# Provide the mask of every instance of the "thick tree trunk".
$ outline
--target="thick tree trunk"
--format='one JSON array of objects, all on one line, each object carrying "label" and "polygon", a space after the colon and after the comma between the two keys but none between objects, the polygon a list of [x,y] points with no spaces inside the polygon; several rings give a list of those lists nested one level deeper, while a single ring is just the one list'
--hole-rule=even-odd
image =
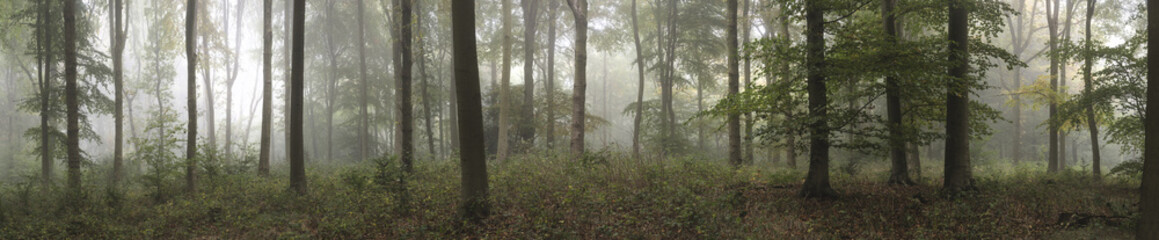
[{"label": "thick tree trunk", "polygon": [[[70,200],[79,200],[81,189],[81,152],[79,144],[80,136],[80,127],[79,123],[80,111],[78,95],[77,44],[77,16],[76,5],[78,0],[64,0],[63,8],[64,24],[64,50],[65,72],[65,83],[67,127],[66,135],[68,180],[67,187]],[[72,207],[79,207],[79,205],[72,205]]]},{"label": "thick tree trunk", "polygon": [[290,189],[300,195],[305,195],[307,191],[307,184],[304,165],[305,153],[302,115],[303,111],[304,69],[303,58],[305,10],[305,0],[293,0],[292,17],[292,29],[290,80],[291,90],[288,96],[291,102],[289,119],[290,123],[288,132],[290,137],[289,145],[290,183]]},{"label": "thick tree trunk", "polygon": [[512,42],[511,30],[512,20],[511,0],[502,0],[501,4],[502,12],[502,31],[501,29],[502,44],[501,48],[502,54],[501,79],[499,94],[499,103],[500,112],[499,114],[497,161],[505,161],[510,153],[509,129],[510,114],[510,95],[509,91],[510,85],[511,48]]},{"label": "thick tree trunk", "polygon": [[588,5],[587,0],[568,0],[569,7],[571,8],[575,21],[576,36],[575,39],[575,78],[573,84],[572,111],[571,136],[571,152],[575,160],[581,158],[584,152],[584,148],[586,93],[586,85],[588,22]]},{"label": "thick tree trunk", "polygon": [[[905,138],[902,134],[902,115],[900,91],[897,76],[888,75],[885,79],[886,86],[887,116],[888,120],[891,167],[889,184],[898,185],[911,185],[915,183],[910,179],[905,150],[906,142]],[[887,41],[893,43],[897,43],[898,34],[896,20],[895,10],[896,0],[885,0],[882,5],[883,23]],[[893,57],[888,52],[887,57]]]},{"label": "thick tree trunk", "polygon": [[263,69],[262,90],[262,118],[260,152],[258,166],[258,173],[262,176],[269,176],[271,147],[272,113],[272,102],[273,98],[272,79],[272,43],[273,39],[272,26],[272,0],[263,0],[263,41],[262,64]]},{"label": "thick tree trunk", "polygon": [[[970,163],[969,140],[969,91],[965,86],[968,84],[949,84],[947,97],[946,138],[946,145],[944,165],[944,190],[951,195],[962,191],[974,189]],[[949,75],[953,81],[967,81],[969,69],[968,26],[968,11],[965,5],[965,0],[951,0],[949,8],[949,23],[948,34],[950,42],[949,61],[952,65],[949,70]]]},{"label": "thick tree trunk", "polygon": [[[1147,71],[1147,107],[1144,118],[1145,132],[1143,162],[1144,160],[1143,178],[1141,185],[1141,193],[1140,208],[1141,216],[1136,227],[1136,239],[1159,239],[1159,110],[1152,106],[1159,106],[1159,73],[1159,57],[1159,48],[1148,47],[1146,54],[1148,60]],[[1147,11],[1147,33],[1148,37],[1147,46],[1153,46],[1159,44],[1159,11]],[[1159,8],[1156,1],[1147,1],[1147,9],[1155,9]]]},{"label": "thick tree trunk", "polygon": [[[637,4],[637,0],[632,0],[631,6],[631,10],[633,38],[635,47],[638,78],[638,87],[636,103],[637,105],[633,123],[632,154],[633,158],[640,158],[640,142],[641,126],[643,118],[643,108],[644,104],[643,100],[645,85],[645,66],[640,37]],[[554,26],[552,26],[551,34],[554,36]]]},{"label": "thick tree trunk", "polygon": [[461,139],[460,143],[461,191],[460,215],[462,219],[476,223],[489,216],[488,187],[485,145],[484,141],[479,77],[475,39],[475,27],[474,0],[452,0],[452,31],[453,39],[456,94],[459,101],[458,111],[463,121],[458,122]]},{"label": "thick tree trunk", "polygon": [[403,170],[407,174],[413,173],[413,155],[414,150],[413,137],[412,90],[412,54],[411,46],[413,19],[411,1],[405,0],[400,0],[398,4],[399,27],[400,31],[396,42],[401,56],[397,71],[398,76],[396,80],[398,89],[398,105],[399,117],[397,122],[399,131],[397,136],[398,142],[399,155]]},{"label": "thick tree trunk", "polygon": [[188,120],[186,146],[186,190],[192,192],[196,191],[197,167],[197,129],[196,72],[197,55],[196,38],[196,27],[197,17],[196,13],[198,5],[197,0],[188,0],[186,7],[185,31],[186,35],[185,42],[187,61],[187,110]]},{"label": "thick tree trunk", "polygon": [[824,18],[824,11],[819,0],[805,0],[805,15],[807,28],[806,35],[806,46],[807,56],[806,60],[808,71],[807,83],[808,95],[809,114],[812,121],[809,125],[810,146],[809,161],[809,169],[801,191],[800,196],[808,198],[815,197],[831,197],[837,195],[830,186],[829,177],[829,157],[830,137],[827,118],[828,103],[825,74],[826,65],[825,61]]},{"label": "thick tree trunk", "polygon": [[[736,97],[739,92],[739,68],[738,41],[738,4],[737,0],[727,0],[727,13],[728,23],[726,31],[727,56],[728,74],[728,95]],[[735,168],[740,166],[743,162],[742,155],[740,125],[740,113],[729,113],[727,118],[728,138],[728,156],[730,164]]]},{"label": "thick tree trunk", "polygon": [[535,135],[535,129],[534,86],[534,54],[537,49],[536,42],[536,35],[538,4],[539,0],[522,0],[522,4],[524,19],[524,80],[522,110],[522,117],[519,126],[519,135],[523,150],[529,150],[534,147]]}]

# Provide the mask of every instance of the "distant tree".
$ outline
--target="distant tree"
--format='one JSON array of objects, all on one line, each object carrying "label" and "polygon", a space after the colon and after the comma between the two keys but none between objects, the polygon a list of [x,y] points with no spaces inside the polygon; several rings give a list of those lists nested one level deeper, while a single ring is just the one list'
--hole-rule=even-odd
[{"label": "distant tree", "polygon": [[553,149],[555,141],[556,117],[554,109],[555,107],[553,99],[555,99],[555,57],[557,33],[557,21],[559,1],[549,1],[548,16],[547,65],[547,75],[545,81],[545,86],[546,96],[543,98],[547,99],[546,114],[546,130],[545,145],[547,149]]},{"label": "distant tree", "polygon": [[368,93],[370,86],[367,76],[366,51],[364,5],[364,0],[358,0],[357,4],[358,32],[359,66],[360,70],[359,75],[360,84],[359,95],[359,121],[357,160],[363,160],[369,157],[370,141],[370,119],[368,111],[369,99]]},{"label": "distant tree", "polygon": [[[725,36],[727,44],[728,86],[728,94],[733,97],[739,93],[739,79],[738,30],[737,24],[738,22],[738,4],[737,0],[727,0],[727,14],[728,22]],[[740,117],[738,113],[730,113],[727,120],[728,134],[728,155],[729,161],[734,167],[738,167],[743,163],[742,152],[740,126]]]},{"label": "distant tree", "polygon": [[968,85],[953,82],[968,82],[969,64],[969,24],[968,17],[969,11],[965,0],[951,0],[949,4],[949,13],[948,36],[950,41],[948,58],[951,65],[948,72],[950,79],[946,101],[946,131],[944,167],[944,190],[948,193],[953,194],[974,188],[971,170],[969,145],[970,133],[969,89],[963,86]]},{"label": "distant tree", "polygon": [[188,0],[186,5],[185,34],[185,42],[187,61],[187,107],[188,121],[186,145],[186,187],[188,191],[196,191],[196,176],[197,160],[196,156],[197,152],[197,119],[196,70],[197,56],[196,37],[197,17],[196,13],[197,9],[197,0]]},{"label": "distant tree", "polygon": [[475,11],[474,0],[453,0],[451,9],[455,78],[455,87],[458,102],[460,119],[458,123],[461,138],[460,142],[461,190],[460,216],[465,220],[477,222],[487,217],[490,213],[490,205],[488,201],[488,183],[485,146],[483,133],[482,114],[482,108],[475,36]]},{"label": "distant tree", "polygon": [[290,122],[289,131],[290,139],[289,146],[290,182],[290,189],[301,195],[305,195],[307,191],[307,184],[304,165],[304,140],[302,114],[304,86],[304,56],[303,52],[304,40],[305,12],[305,0],[294,0],[293,5],[292,39],[291,73],[290,78],[291,90],[289,97],[291,101],[289,118]]},{"label": "distant tree", "polygon": [[588,6],[587,0],[566,0],[574,16],[576,33],[575,40],[575,66],[573,87],[572,108],[573,113],[571,127],[571,152],[575,158],[582,157],[584,152],[585,114],[587,54]]},{"label": "distant tree", "polygon": [[78,100],[78,92],[77,27],[77,0],[64,0],[62,11],[64,18],[63,24],[64,32],[65,89],[67,110],[67,159],[68,179],[67,186],[71,200],[78,200],[81,189],[81,152],[79,143],[80,139],[80,106]]},{"label": "distant tree", "polygon": [[[262,64],[263,70],[262,89],[263,93],[262,98],[262,118],[260,151],[258,167],[258,171],[259,175],[265,176],[269,175],[271,148],[272,114],[273,89],[272,82],[272,44],[273,40],[272,19],[272,0],[263,0],[263,41]],[[360,8],[362,1],[360,0]]]},{"label": "distant tree", "polygon": [[829,182],[829,158],[830,136],[827,115],[828,102],[825,76],[826,68],[825,55],[824,24],[824,7],[820,0],[806,0],[805,5],[806,33],[806,52],[808,103],[810,123],[808,127],[810,140],[809,170],[801,191],[800,196],[808,198],[815,197],[831,197],[836,195]]}]

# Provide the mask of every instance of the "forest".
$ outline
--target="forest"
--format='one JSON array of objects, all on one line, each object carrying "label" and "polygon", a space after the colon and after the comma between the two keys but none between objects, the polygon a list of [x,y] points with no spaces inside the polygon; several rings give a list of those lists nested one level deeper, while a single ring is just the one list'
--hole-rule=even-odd
[{"label": "forest", "polygon": [[1154,239],[1159,240],[1159,110],[1159,95],[1158,50],[1147,47],[1159,39],[1159,12],[1148,12],[1159,0],[225,0],[0,0],[0,221],[0,239]]}]

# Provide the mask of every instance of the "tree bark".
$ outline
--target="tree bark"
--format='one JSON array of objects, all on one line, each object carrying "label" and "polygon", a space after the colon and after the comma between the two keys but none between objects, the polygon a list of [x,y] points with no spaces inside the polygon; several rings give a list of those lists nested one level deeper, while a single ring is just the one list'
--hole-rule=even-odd
[{"label": "tree bark", "polygon": [[[1153,107],[1159,105],[1159,73],[1159,57],[1159,48],[1148,47],[1146,51],[1148,62],[1146,109],[1144,119],[1145,134],[1143,159],[1144,163],[1143,178],[1141,183],[1140,218],[1136,228],[1136,239],[1159,239],[1159,111]],[[1159,44],[1159,11],[1147,11],[1147,33],[1148,37],[1147,46],[1153,46]],[[1155,9],[1159,8],[1156,1],[1147,1],[1147,9]]]},{"label": "tree bark", "polygon": [[305,175],[304,160],[305,156],[302,114],[303,110],[304,70],[303,58],[305,10],[305,0],[293,0],[292,23],[291,68],[290,83],[291,87],[289,97],[291,102],[289,119],[290,123],[289,128],[290,141],[288,146],[289,150],[290,178],[290,190],[294,191],[299,195],[305,195],[307,191],[307,181]]},{"label": "tree bark", "polygon": [[185,31],[186,33],[185,42],[187,61],[187,111],[188,117],[186,149],[186,190],[192,192],[196,192],[197,166],[197,124],[196,79],[197,48],[196,46],[197,0],[187,0],[186,8]]},{"label": "tree bark", "polygon": [[363,160],[369,158],[370,139],[369,135],[370,131],[369,127],[370,123],[368,110],[369,100],[368,91],[371,87],[367,78],[366,50],[365,31],[365,20],[364,13],[365,5],[364,0],[358,0],[357,4],[358,32],[359,65],[360,69],[359,76],[360,84],[359,95],[359,117],[358,150],[357,160]]},{"label": "tree bark", "polygon": [[49,113],[52,93],[53,69],[54,63],[52,49],[54,49],[53,44],[53,36],[50,32],[53,28],[52,21],[55,17],[51,12],[51,1],[43,1],[41,4],[42,12],[40,17],[43,24],[41,32],[42,36],[41,49],[42,61],[42,73],[40,85],[41,101],[40,118],[41,150],[41,180],[45,187],[52,184],[53,180],[53,167],[55,166],[52,148],[52,135],[50,129],[51,114]]},{"label": "tree bark", "polygon": [[559,1],[550,1],[548,12],[548,24],[547,71],[547,75],[545,81],[546,102],[548,111],[546,111],[547,116],[545,144],[547,149],[554,149],[555,138],[556,120],[554,101],[555,97],[555,68],[554,70],[555,59],[556,41],[557,35],[556,30],[558,9]]},{"label": "tree bark", "polygon": [[432,105],[432,101],[429,90],[430,81],[430,77],[427,72],[425,64],[426,56],[426,51],[423,39],[423,19],[422,14],[421,1],[415,1],[415,12],[421,13],[415,20],[416,32],[416,42],[418,71],[421,87],[421,91],[423,102],[425,131],[427,138],[428,151],[432,158],[437,158],[438,154],[435,148],[434,142],[435,136],[433,130]]},{"label": "tree bark", "polygon": [[827,120],[828,103],[825,74],[826,65],[825,61],[824,18],[824,8],[819,0],[806,0],[805,4],[806,32],[806,61],[808,70],[807,83],[808,94],[809,116],[813,121],[808,125],[810,140],[809,167],[806,179],[800,192],[800,196],[808,198],[817,197],[832,197],[836,195],[829,182],[829,157],[830,137]]},{"label": "tree bark", "polygon": [[[891,75],[887,75],[885,79],[886,89],[887,113],[889,133],[889,139],[891,163],[891,171],[889,184],[898,185],[912,185],[915,183],[910,179],[906,156],[906,141],[903,135],[902,124],[902,115],[900,91],[897,76]],[[888,43],[897,43],[898,34],[897,27],[895,10],[896,0],[885,0],[882,5],[883,23]],[[893,58],[892,53],[886,53],[888,58]]]},{"label": "tree bark", "polygon": [[[739,82],[738,27],[738,4],[737,0],[727,0],[727,14],[728,23],[726,31],[728,76],[728,95],[735,97],[739,94]],[[729,113],[727,118],[728,138],[728,156],[730,164],[736,169],[743,163],[742,154],[740,126],[740,113]]]},{"label": "tree bark", "polygon": [[[1091,95],[1095,86],[1092,79],[1092,70],[1093,60],[1092,47],[1093,43],[1091,41],[1092,34],[1091,24],[1096,5],[1096,0],[1087,0],[1087,9],[1085,23],[1085,39],[1084,44],[1085,52],[1084,57],[1085,61],[1084,66],[1084,95]],[[1099,144],[1099,132],[1097,120],[1093,104],[1089,104],[1085,108],[1091,144],[1093,176],[1097,179],[1101,177],[1102,172],[1101,167],[1101,160]]]},{"label": "tree bark", "polygon": [[123,145],[124,139],[123,128],[124,116],[123,112],[124,100],[123,67],[123,57],[125,37],[125,27],[122,14],[123,9],[122,0],[113,0],[113,15],[114,20],[110,32],[112,44],[112,49],[113,71],[115,100],[114,107],[114,122],[115,126],[114,151],[112,181],[114,185],[118,184],[123,174]]},{"label": "tree bark", "polygon": [[[635,47],[638,78],[638,87],[636,103],[637,105],[633,123],[632,154],[633,158],[640,158],[640,142],[641,126],[643,118],[643,108],[644,104],[643,100],[645,85],[645,66],[640,37],[637,4],[637,0],[632,0],[631,6],[631,10],[633,38]],[[554,26],[552,26],[552,36],[554,36]]]},{"label": "tree bark", "polygon": [[[751,111],[743,113],[744,125],[743,143],[744,153],[743,159],[745,163],[750,165],[755,162],[754,153],[755,146],[753,143],[754,138],[753,133],[753,127],[756,122]],[[750,15],[750,7],[752,4],[752,0],[744,0],[740,18],[744,23],[740,25],[741,29],[741,42],[740,47],[742,47],[750,41],[752,22]],[[751,58],[745,53],[743,60],[744,88],[746,89],[752,84],[751,69]]]},{"label": "tree bark", "polygon": [[539,0],[522,0],[522,5],[524,16],[524,81],[522,111],[522,120],[519,126],[519,130],[520,140],[524,150],[529,150],[534,147],[535,135],[534,82],[534,54],[537,49],[536,42],[536,35],[538,4]]},{"label": "tree bark", "polygon": [[947,110],[944,170],[944,189],[947,193],[951,194],[974,189],[970,163],[969,140],[969,90],[967,86],[969,68],[968,27],[968,11],[965,5],[965,0],[951,0],[949,8],[949,21],[948,34],[950,42],[949,61],[952,64],[948,72],[952,80],[960,83],[949,83],[946,106]]},{"label": "tree bark", "polygon": [[272,88],[272,43],[273,39],[272,28],[272,0],[263,0],[263,44],[262,61],[263,73],[262,86],[263,92],[262,99],[262,118],[260,151],[258,167],[258,173],[262,176],[269,176],[271,146],[272,112],[273,89]]},{"label": "tree bark", "polygon": [[497,158],[498,161],[505,161],[510,153],[509,139],[510,103],[510,95],[509,91],[510,85],[511,48],[512,42],[511,36],[512,20],[511,0],[502,0],[501,4],[502,12],[502,31],[501,29],[502,44],[501,48],[502,54],[501,79],[499,94],[499,105],[500,111],[499,116]]},{"label": "tree bark", "polygon": [[584,154],[585,114],[587,54],[588,6],[587,0],[568,0],[568,4],[572,11],[575,21],[576,36],[575,39],[575,77],[573,85],[571,136],[571,151],[573,158],[578,160]]},{"label": "tree bark", "polygon": [[475,27],[474,0],[452,0],[452,31],[454,55],[456,95],[459,102],[458,111],[462,121],[458,122],[461,139],[460,143],[461,191],[460,215],[462,219],[477,223],[489,216],[488,187],[485,145],[484,141],[479,77],[475,37]]},{"label": "tree bark", "polygon": [[[79,123],[80,112],[78,94],[77,45],[77,18],[76,5],[78,0],[64,0],[63,8],[64,24],[64,42],[65,82],[67,130],[66,135],[68,180],[67,185],[71,200],[79,200],[81,189],[81,175],[80,166],[82,158],[79,143],[80,128]],[[71,207],[79,207],[77,204]]]},{"label": "tree bark", "polygon": [[[1050,70],[1049,70],[1051,89],[1054,93],[1058,91],[1059,60],[1053,53],[1057,52],[1058,36],[1058,22],[1059,4],[1057,0],[1046,0],[1047,15],[1047,19],[1049,31],[1049,41],[1048,41],[1050,56]],[[1048,172],[1057,172],[1060,170],[1059,153],[1059,133],[1058,126],[1053,121],[1049,121],[1049,119],[1054,119],[1057,114],[1057,104],[1053,99],[1049,99],[1048,127],[1049,134],[1048,141]]]},{"label": "tree bark", "polygon": [[413,116],[412,112],[413,108],[412,103],[412,52],[411,48],[412,30],[412,3],[408,0],[398,1],[399,31],[399,35],[396,42],[401,57],[397,71],[398,76],[396,80],[398,91],[398,105],[399,117],[397,122],[399,131],[397,136],[398,142],[399,155],[403,170],[407,174],[413,173],[413,153],[414,149],[413,140]]}]

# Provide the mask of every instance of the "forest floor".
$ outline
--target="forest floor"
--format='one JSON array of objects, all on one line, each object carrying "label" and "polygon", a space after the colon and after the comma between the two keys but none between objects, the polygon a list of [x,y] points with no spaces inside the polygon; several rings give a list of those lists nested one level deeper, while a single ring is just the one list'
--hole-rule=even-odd
[{"label": "forest floor", "polygon": [[[420,163],[407,188],[401,187],[393,170],[396,166],[365,163],[343,167],[309,168],[309,195],[300,196],[287,192],[287,176],[277,172],[269,179],[240,173],[205,177],[197,194],[180,191],[179,174],[170,174],[160,192],[141,186],[145,181],[134,181],[122,190],[110,191],[103,185],[90,185],[81,210],[65,210],[60,190],[42,191],[34,183],[5,184],[0,196],[0,239],[496,239],[1130,239],[1138,196],[1134,190],[1139,181],[1114,176],[1098,183],[1077,170],[1056,174],[1043,174],[1039,164],[1012,166],[1005,164],[975,166],[977,191],[949,199],[939,192],[938,162],[925,162],[927,177],[916,186],[889,186],[884,161],[865,164],[857,170],[834,168],[832,185],[841,195],[833,199],[804,199],[796,197],[804,172],[764,163],[735,170],[722,163],[696,160],[641,161],[604,154],[578,163],[555,157],[517,157],[502,163],[490,163],[492,216],[478,225],[463,224],[455,219],[458,196],[458,167],[450,161]],[[86,177],[86,181],[99,182],[100,177]]]}]

